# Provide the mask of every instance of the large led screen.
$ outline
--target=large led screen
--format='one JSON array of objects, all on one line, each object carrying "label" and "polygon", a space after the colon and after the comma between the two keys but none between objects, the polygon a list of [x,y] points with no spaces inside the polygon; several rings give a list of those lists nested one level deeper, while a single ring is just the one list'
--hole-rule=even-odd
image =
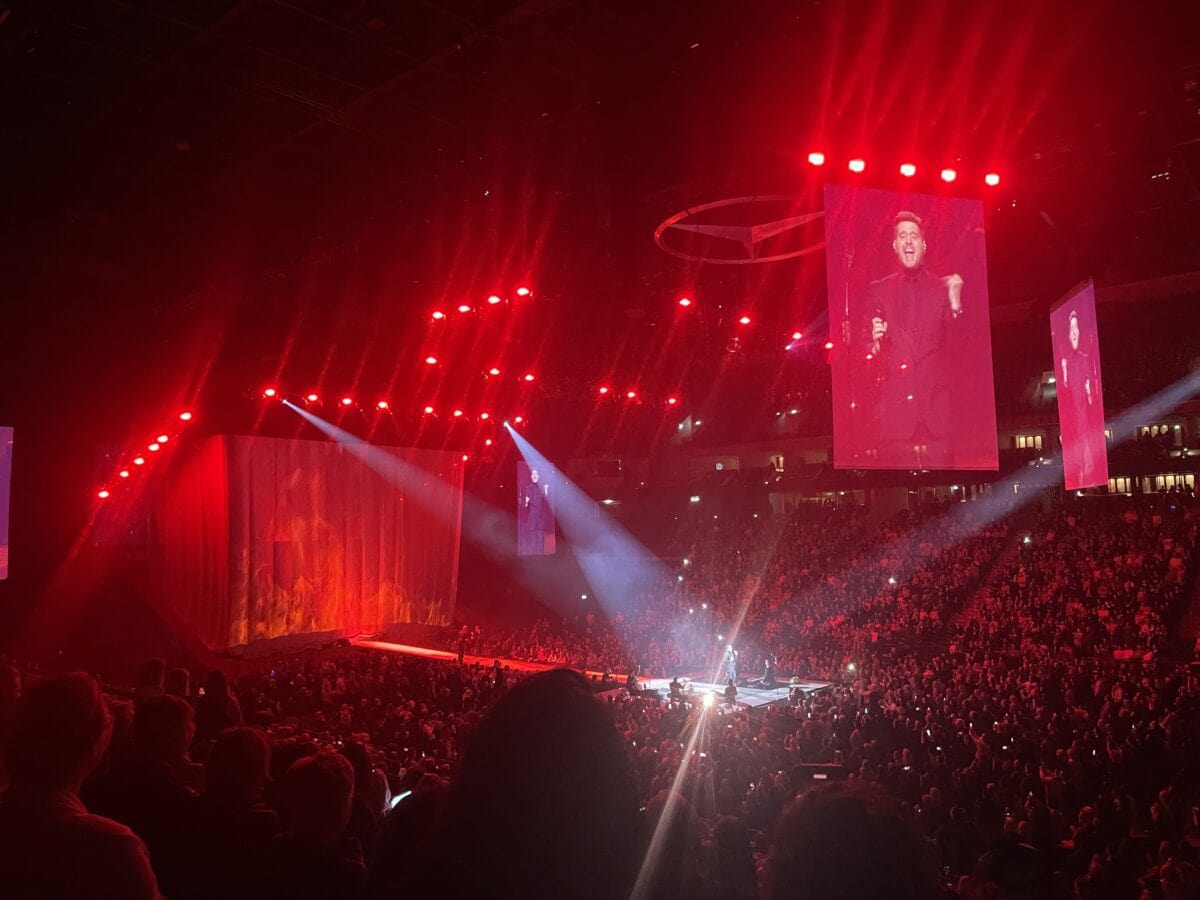
[{"label": "large led screen", "polygon": [[997,469],[998,459],[991,352],[983,205],[977,200],[829,185],[825,189],[827,273],[834,414],[834,466],[842,468],[887,469]]},{"label": "large led screen", "polygon": [[1107,453],[1094,287],[1090,279],[1071,292],[1050,310],[1050,320],[1065,486],[1069,490],[1105,485],[1108,481]]},{"label": "large led screen", "polygon": [[549,478],[536,467],[530,467],[525,461],[517,461],[517,524],[518,530],[517,551],[520,556],[552,555],[556,550],[556,534],[554,512],[555,492]]}]

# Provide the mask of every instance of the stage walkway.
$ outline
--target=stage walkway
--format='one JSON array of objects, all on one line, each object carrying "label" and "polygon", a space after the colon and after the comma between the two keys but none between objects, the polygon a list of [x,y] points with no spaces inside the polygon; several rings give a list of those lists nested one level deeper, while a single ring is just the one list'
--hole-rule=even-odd
[{"label": "stage walkway", "polygon": [[[807,694],[817,692],[829,686],[827,682],[804,680],[795,685],[790,684],[790,679],[784,679],[774,689],[746,686],[738,686],[738,708],[756,708],[787,700],[791,686],[799,687]],[[457,653],[449,651],[376,640],[353,640],[354,646],[451,663],[457,662]],[[501,658],[502,666],[516,671],[535,672],[565,667],[561,664]],[[665,699],[669,694],[670,679],[638,676],[641,689],[658,691]],[[724,686],[692,679],[690,683],[695,693],[714,693],[717,704],[723,701]],[[492,656],[476,656],[468,654],[464,656],[464,664],[491,666],[496,658]],[[614,672],[611,677],[623,687],[627,674]],[[597,670],[586,670],[587,677],[601,678],[604,673]]]}]

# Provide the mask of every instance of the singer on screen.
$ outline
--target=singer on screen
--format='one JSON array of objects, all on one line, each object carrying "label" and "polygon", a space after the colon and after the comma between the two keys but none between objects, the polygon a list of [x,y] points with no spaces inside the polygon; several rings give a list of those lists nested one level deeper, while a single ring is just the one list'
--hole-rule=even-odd
[{"label": "singer on screen", "polygon": [[1064,465],[1073,476],[1070,483],[1084,485],[1092,485],[1105,479],[1097,479],[1097,461],[1096,434],[1103,434],[1103,410],[1099,400],[1100,395],[1096,364],[1092,357],[1082,349],[1079,315],[1073,308],[1068,317],[1068,333],[1069,347],[1060,356],[1058,389],[1066,399],[1065,409],[1069,418],[1065,423],[1064,432],[1072,437],[1075,445],[1072,452],[1067,451],[1068,442],[1064,442]]},{"label": "singer on screen", "polygon": [[879,388],[878,410],[880,453],[889,458],[910,458],[915,467],[951,466],[949,433],[951,426],[949,395],[955,374],[947,364],[951,343],[955,338],[955,324],[962,313],[963,278],[957,273],[939,277],[923,266],[927,246],[921,217],[904,210],[895,217],[892,247],[899,267],[896,272],[869,285],[870,326],[867,359]]}]

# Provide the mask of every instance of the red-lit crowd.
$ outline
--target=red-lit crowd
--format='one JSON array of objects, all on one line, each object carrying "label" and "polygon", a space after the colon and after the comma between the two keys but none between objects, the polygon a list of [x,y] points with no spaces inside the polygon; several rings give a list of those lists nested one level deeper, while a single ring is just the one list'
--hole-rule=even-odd
[{"label": "red-lit crowd", "polygon": [[457,665],[353,648],[292,654],[228,681],[215,671],[193,692],[188,673],[152,659],[129,692],[105,691],[82,673],[23,684],[16,668],[0,668],[0,731],[5,792],[0,805],[0,883],[30,897],[500,897],[1127,898],[1200,898],[1200,684],[1176,635],[1194,586],[1198,509],[1191,497],[1174,494],[1142,499],[1092,498],[989,521],[987,503],[933,507],[876,521],[858,509],[804,508],[790,515],[685,524],[657,585],[609,620],[598,614],[504,633],[453,629],[445,643],[488,654],[618,672],[703,673],[719,665],[722,643],[736,640],[747,676],[770,654],[784,684],[793,673],[831,684],[757,711],[670,698],[560,670],[528,676],[500,665]]}]

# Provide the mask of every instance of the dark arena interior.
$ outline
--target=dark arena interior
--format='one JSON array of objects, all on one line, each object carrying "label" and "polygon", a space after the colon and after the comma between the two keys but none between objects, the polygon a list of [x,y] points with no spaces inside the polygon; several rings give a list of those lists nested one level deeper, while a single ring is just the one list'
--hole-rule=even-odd
[{"label": "dark arena interior", "polygon": [[1200,3],[924,0],[0,0],[0,144],[6,213],[0,226],[0,897],[267,900],[294,898],[698,898],[702,900],[1200,900],[1200,504]]}]

